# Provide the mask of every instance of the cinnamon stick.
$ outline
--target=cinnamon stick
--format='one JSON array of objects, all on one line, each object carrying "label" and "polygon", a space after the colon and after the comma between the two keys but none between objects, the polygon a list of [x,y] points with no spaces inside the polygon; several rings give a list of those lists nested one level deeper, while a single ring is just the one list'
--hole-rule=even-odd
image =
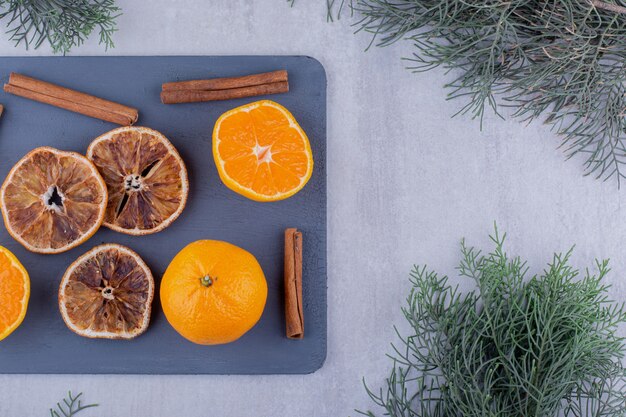
[{"label": "cinnamon stick", "polygon": [[196,80],[166,83],[162,84],[162,91],[185,90],[222,90],[268,84],[279,82],[288,82],[288,74],[286,70],[275,71],[238,77],[219,78],[200,80]]},{"label": "cinnamon stick", "polygon": [[4,91],[19,96],[65,109],[85,115],[122,125],[131,125],[137,121],[139,113],[136,109],[74,90],[16,73],[10,73],[9,83],[4,85]]},{"label": "cinnamon stick", "polygon": [[285,93],[289,91],[289,85],[287,81],[280,81],[280,82],[235,88],[212,90],[165,90],[161,92],[161,101],[165,104],[171,104],[212,101],[225,100],[248,97],[273,94]]},{"label": "cinnamon stick", "polygon": [[293,339],[302,339],[304,336],[304,323],[302,299],[302,251],[303,247],[302,234],[295,228],[289,228],[285,230],[285,240],[284,273],[285,297],[286,331],[287,337]]}]

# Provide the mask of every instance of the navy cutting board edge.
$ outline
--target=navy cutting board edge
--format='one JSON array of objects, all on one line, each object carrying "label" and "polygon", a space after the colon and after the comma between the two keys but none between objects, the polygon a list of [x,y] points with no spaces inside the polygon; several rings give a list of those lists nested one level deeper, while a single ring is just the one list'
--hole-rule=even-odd
[{"label": "navy cutting board edge", "polygon": [[[138,108],[140,117],[137,125],[154,128],[170,139],[185,161],[189,172],[190,192],[186,208],[178,219],[162,232],[139,237],[120,234],[103,227],[87,242],[67,252],[55,256],[30,253],[8,235],[4,226],[0,227],[0,244],[13,252],[29,271],[31,282],[31,296],[25,320],[16,331],[0,343],[0,373],[77,374],[302,374],[314,372],[322,366],[326,357],[327,326],[326,217],[326,76],[322,65],[313,58],[302,56],[185,56],[103,57],[0,57],[0,81],[7,82],[10,72],[17,72]],[[233,343],[215,346],[196,345],[179,336],[165,319],[159,301],[159,280],[173,256],[187,244],[198,239],[214,239],[228,241],[253,253],[263,268],[268,284],[267,304],[261,319],[253,329]],[[214,123],[223,112],[258,99],[272,99],[290,110],[308,135],[314,155],[314,171],[308,184],[296,195],[280,202],[260,203],[249,200],[227,189],[220,181],[212,156],[211,139]],[[65,270],[76,258],[96,245],[109,242],[119,243],[136,250],[152,270],[156,283],[151,322],[147,332],[132,340],[89,339],[75,335],[64,324],[57,307],[58,285]],[[84,154],[90,141],[116,125],[2,92],[0,102],[6,107],[0,122],[0,179],[4,179],[12,166],[31,149],[45,145]],[[290,93],[215,102],[169,105],[161,104],[159,96],[162,82],[243,75],[271,71],[285,68],[289,74]],[[285,335],[283,269],[284,229],[288,227],[298,227],[304,235],[303,287],[305,336],[303,340],[289,340]]]}]

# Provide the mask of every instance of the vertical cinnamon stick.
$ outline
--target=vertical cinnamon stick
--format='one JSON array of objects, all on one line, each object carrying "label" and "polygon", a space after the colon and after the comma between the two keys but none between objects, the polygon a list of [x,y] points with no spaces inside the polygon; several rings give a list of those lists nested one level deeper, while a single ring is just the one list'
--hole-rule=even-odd
[{"label": "vertical cinnamon stick", "polygon": [[285,290],[286,334],[288,338],[295,339],[302,339],[304,335],[304,323],[302,299],[302,254],[303,244],[302,233],[295,228],[287,228],[285,232],[284,280]]}]

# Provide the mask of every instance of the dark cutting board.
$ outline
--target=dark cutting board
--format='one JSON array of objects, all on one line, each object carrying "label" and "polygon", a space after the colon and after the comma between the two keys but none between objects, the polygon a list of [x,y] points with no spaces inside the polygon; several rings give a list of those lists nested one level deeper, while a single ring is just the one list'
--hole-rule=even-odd
[{"label": "dark cutting board", "polygon": [[[60,255],[41,255],[30,253],[8,235],[4,227],[0,227],[0,244],[11,250],[29,271],[32,288],[27,315],[22,325],[0,344],[0,373],[247,374],[311,373],[321,367],[326,357],[327,324],[326,225],[326,78],[322,65],[313,58],[299,56],[183,56],[179,57],[0,57],[0,79],[5,83],[11,70],[138,108],[140,115],[137,125],[154,128],[166,135],[178,149],[189,169],[190,195],[185,211],[170,227],[152,236],[132,237],[102,228],[83,245]],[[265,273],[269,289],[266,307],[261,319],[253,329],[236,342],[218,346],[197,346],[179,336],[167,322],[161,310],[158,294],[160,279],[172,257],[188,243],[200,239],[224,240],[244,248],[256,256]],[[212,158],[211,135],[215,121],[224,111],[263,98],[275,100],[289,109],[307,133],[313,150],[315,166],[312,178],[302,191],[286,201],[259,204],[228,190],[220,181]],[[146,333],[131,341],[93,340],[74,335],[64,324],[57,308],[58,285],[65,270],[73,260],[94,246],[107,242],[123,244],[137,251],[151,268],[157,285],[151,323]],[[0,179],[4,179],[13,164],[33,148],[44,145],[84,153],[92,139],[116,126],[112,124],[0,92],[0,102],[6,107],[0,122]],[[161,104],[159,96],[162,82],[190,79],[233,76],[277,70],[288,69],[291,92],[283,94],[218,102],[170,105]],[[290,340],[285,337],[283,289],[283,230],[295,226],[304,232],[303,286],[305,335],[304,340]]]}]

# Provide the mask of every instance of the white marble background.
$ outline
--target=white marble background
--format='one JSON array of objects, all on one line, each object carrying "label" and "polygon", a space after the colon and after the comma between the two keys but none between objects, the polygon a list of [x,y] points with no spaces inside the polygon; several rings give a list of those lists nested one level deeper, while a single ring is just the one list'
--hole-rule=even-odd
[{"label": "white marble background", "polygon": [[[118,0],[124,11],[111,55],[244,54],[306,54],[320,59],[328,73],[328,356],[324,367],[310,376],[69,376],[0,375],[0,416],[41,416],[69,390],[85,392],[86,399],[102,403],[100,408],[85,411],[81,416],[292,416],[354,416],[353,408],[367,408],[370,404],[360,382],[363,376],[376,387],[386,375],[390,362],[383,356],[394,337],[392,324],[403,324],[400,310],[408,287],[407,275],[413,263],[425,263],[441,272],[452,274],[459,256],[458,241],[464,236],[477,245],[487,244],[494,220],[509,233],[509,251],[527,257],[534,271],[539,271],[555,250],[566,250],[576,242],[574,261],[579,266],[590,265],[595,257],[611,257],[613,270],[609,277],[614,286],[614,296],[621,300],[626,297],[624,223],[624,190],[618,191],[615,184],[583,177],[580,158],[565,162],[555,135],[539,123],[528,126],[487,116],[483,130],[467,117],[449,118],[460,106],[460,102],[447,102],[442,87],[447,78],[441,70],[415,75],[406,71],[398,57],[411,51],[407,43],[363,52],[369,41],[366,35],[353,36],[348,19],[332,24],[326,22],[325,1],[299,0],[292,10],[283,0],[157,0],[145,1]],[[48,55],[47,49],[27,52],[0,39],[0,55]],[[94,39],[74,54],[99,55],[104,53]]]}]

